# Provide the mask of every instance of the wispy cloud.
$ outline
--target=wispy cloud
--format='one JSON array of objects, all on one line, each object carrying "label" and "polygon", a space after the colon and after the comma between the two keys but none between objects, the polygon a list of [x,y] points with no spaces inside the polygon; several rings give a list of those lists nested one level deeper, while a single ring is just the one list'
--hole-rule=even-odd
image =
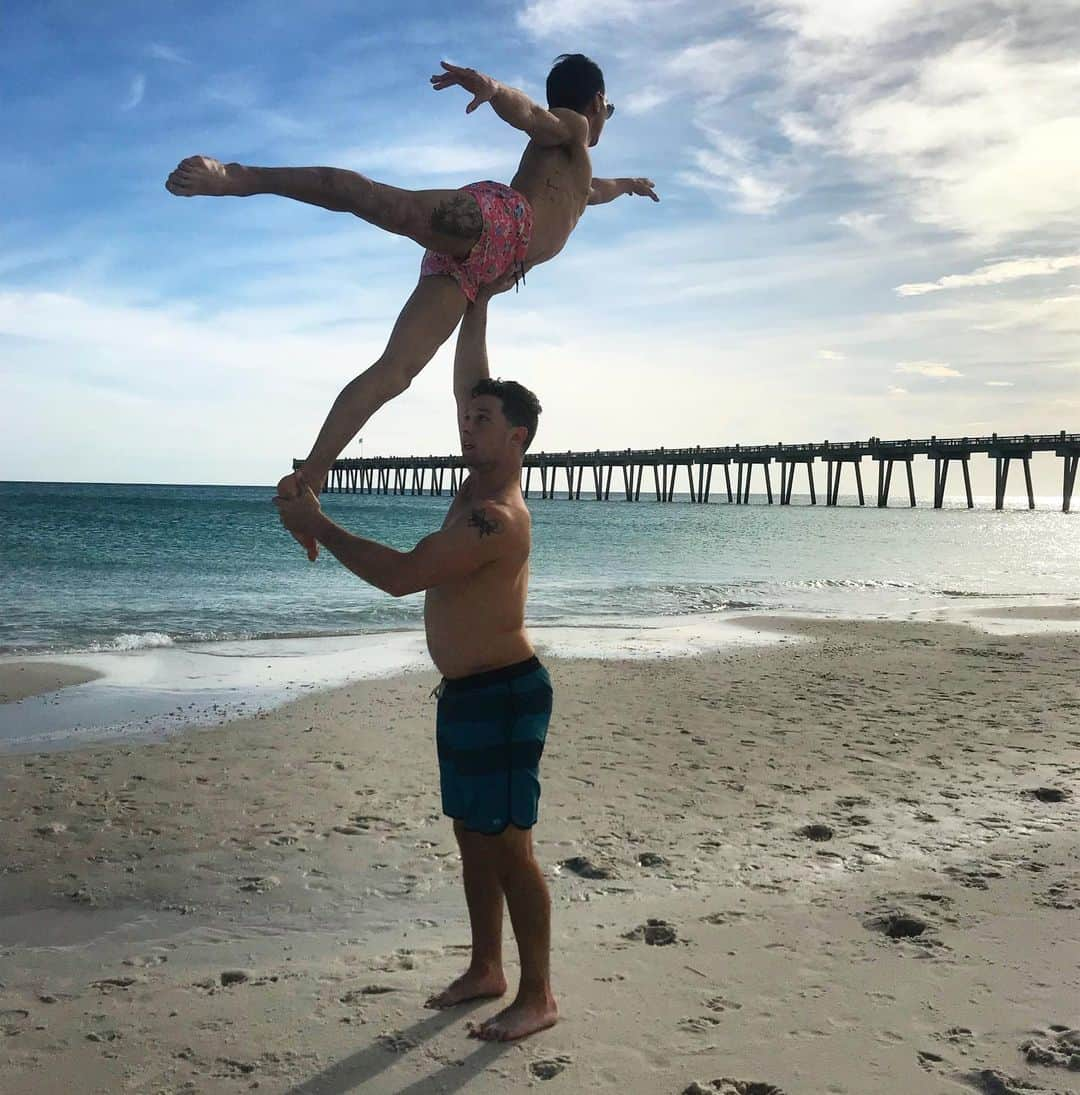
[{"label": "wispy cloud", "polygon": [[344,164],[356,164],[359,170],[381,172],[406,170],[422,177],[426,174],[449,174],[466,176],[470,181],[486,173],[512,174],[520,156],[520,148],[510,145],[450,142],[436,138],[426,140],[418,134],[418,140],[396,143],[354,147],[344,150],[336,161]]},{"label": "wispy cloud", "polygon": [[992,380],[985,382],[986,386],[991,387],[1013,387],[1015,382],[1008,381]]},{"label": "wispy cloud", "polygon": [[130,111],[136,108],[143,100],[146,88],[146,77],[142,74],[137,74],[132,79],[130,83],[128,93],[121,105],[121,109],[125,111]]},{"label": "wispy cloud", "polygon": [[846,355],[842,353],[827,349],[822,349],[818,351],[818,355],[822,360],[837,361],[841,361],[846,359]]},{"label": "wispy cloud", "polygon": [[[636,0],[592,0],[588,4],[577,0],[530,0],[518,15],[518,23],[528,32],[539,37],[547,37],[555,34],[562,35],[602,24],[633,22],[641,16],[643,6]],[[653,7],[672,6],[665,0],[654,0]]]},{"label": "wispy cloud", "polygon": [[1080,253],[1056,257],[1035,257],[1006,260],[983,266],[968,274],[947,275],[933,282],[911,283],[898,286],[895,291],[901,296],[917,296],[941,290],[1001,284],[1024,278],[1049,275],[1080,266]]},{"label": "wispy cloud", "polygon": [[191,63],[189,59],[178,51],[162,43],[152,43],[145,49],[148,56],[155,59],[175,64],[187,65]]},{"label": "wispy cloud", "polygon": [[680,173],[679,179],[688,185],[707,190],[720,191],[730,195],[735,208],[741,212],[758,215],[770,214],[791,197],[791,174],[779,162],[763,163],[749,143],[709,127],[701,126],[706,144],[690,154],[694,168]]},{"label": "wispy cloud", "polygon": [[877,212],[854,211],[837,217],[832,221],[835,225],[847,229],[859,237],[871,241],[879,240],[882,235],[881,224],[884,214]]},{"label": "wispy cloud", "polygon": [[901,373],[912,374],[939,379],[960,377],[964,374],[945,363],[923,361],[901,362],[896,365],[895,371]]}]

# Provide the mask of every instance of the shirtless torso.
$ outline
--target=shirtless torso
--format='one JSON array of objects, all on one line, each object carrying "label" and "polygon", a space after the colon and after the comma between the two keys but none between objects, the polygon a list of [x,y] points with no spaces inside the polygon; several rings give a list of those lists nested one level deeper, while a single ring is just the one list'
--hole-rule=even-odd
[{"label": "shirtless torso", "polygon": [[544,146],[530,140],[510,185],[530,201],[534,218],[533,230],[525,264],[527,269],[551,259],[562,250],[588,205],[592,183],[592,167],[588,149],[584,142],[553,146]]},{"label": "shirtless torso", "polygon": [[452,679],[519,662],[534,654],[524,626],[532,522],[519,487],[512,485],[497,494],[476,498],[470,480],[466,480],[453,500],[440,531],[462,526],[475,529],[477,535],[500,535],[507,541],[504,553],[468,575],[428,589],[425,596],[425,627],[428,650],[436,667],[445,678]]}]

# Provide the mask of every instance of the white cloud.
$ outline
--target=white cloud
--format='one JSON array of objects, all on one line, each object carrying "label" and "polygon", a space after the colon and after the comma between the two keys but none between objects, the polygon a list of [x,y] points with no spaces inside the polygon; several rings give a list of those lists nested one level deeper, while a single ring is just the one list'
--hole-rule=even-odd
[{"label": "white cloud", "polygon": [[175,64],[181,64],[186,65],[191,63],[190,60],[178,51],[170,47],[160,43],[151,43],[146,50],[147,55],[155,59],[164,61]]},{"label": "white cloud", "polygon": [[822,360],[839,361],[845,360],[846,356],[842,353],[826,349],[822,349],[818,351],[818,355]]},{"label": "white cloud", "polygon": [[879,226],[884,214],[859,211],[854,211],[847,214],[843,214],[835,218],[833,223],[841,227],[846,228],[856,235],[868,241],[876,241],[881,238],[882,234]]},{"label": "white cloud", "polygon": [[121,110],[128,111],[135,109],[143,100],[146,88],[146,81],[145,76],[141,74],[136,74],[131,81],[127,97],[121,105]]},{"label": "white cloud", "polygon": [[[528,32],[539,37],[561,35],[606,23],[635,22],[643,13],[641,4],[636,0],[592,0],[588,4],[578,0],[530,0],[518,15],[518,23]],[[652,8],[670,6],[670,0],[652,0]]]},{"label": "white cloud", "polygon": [[365,173],[388,172],[407,173],[419,178],[426,174],[451,174],[468,176],[469,181],[478,178],[489,172],[512,174],[520,156],[520,149],[507,144],[468,144],[421,138],[415,140],[374,146],[350,148],[338,153],[334,162],[349,165],[354,164]]},{"label": "white cloud", "polygon": [[619,99],[618,106],[619,111],[633,116],[645,114],[655,109],[672,98],[674,92],[669,89],[663,90],[650,86]]},{"label": "white cloud", "polygon": [[947,364],[927,361],[918,361],[916,362],[901,362],[896,365],[895,371],[902,373],[912,374],[939,379],[958,377],[964,375]]},{"label": "white cloud", "polygon": [[842,43],[858,47],[878,41],[901,22],[917,22],[924,31],[931,29],[934,22],[949,10],[969,4],[971,0],[861,0],[856,5],[844,0],[757,0],[756,7],[772,25],[797,33],[799,37],[812,42],[833,44]]},{"label": "white cloud", "polygon": [[993,387],[1013,387],[1015,382],[992,380],[990,381],[986,381],[986,386]]},{"label": "white cloud", "polygon": [[706,142],[705,147],[693,151],[691,157],[695,170],[680,172],[679,177],[684,183],[701,189],[722,191],[732,195],[734,207],[741,212],[760,215],[771,213],[791,196],[787,169],[779,162],[767,165],[760,161],[749,143],[709,127],[701,126]]},{"label": "white cloud", "polygon": [[908,390],[902,387],[889,385],[887,389],[888,394],[893,397],[900,397],[908,394]]},{"label": "white cloud", "polygon": [[834,182],[838,171],[852,181],[871,184],[884,198],[918,221],[986,244],[1041,230],[1080,228],[1080,207],[1075,186],[1075,149],[1080,142],[1080,121],[1073,107],[1080,94],[1080,67],[1075,46],[1080,26],[1080,2],[1071,0],[877,0],[753,0],[759,23],[779,31],[782,56],[772,60],[755,39],[759,76],[771,87],[753,101],[756,109],[764,107],[777,134],[815,158],[818,172]]},{"label": "white cloud", "polygon": [[1000,284],[1034,276],[1044,276],[1080,266],[1080,253],[1056,257],[1036,257],[1007,260],[983,266],[969,274],[947,275],[933,282],[904,284],[897,287],[896,292],[902,296],[916,296],[945,289],[949,289]]}]

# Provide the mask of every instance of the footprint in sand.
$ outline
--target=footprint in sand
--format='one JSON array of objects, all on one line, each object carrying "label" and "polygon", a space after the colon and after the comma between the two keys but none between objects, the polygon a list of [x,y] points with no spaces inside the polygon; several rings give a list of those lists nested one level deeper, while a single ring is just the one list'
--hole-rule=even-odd
[{"label": "footprint in sand", "polygon": [[834,832],[832,828],[827,825],[819,823],[814,823],[805,826],[798,831],[800,835],[804,836],[813,841],[827,841],[833,838]]},{"label": "footprint in sand", "polygon": [[380,1033],[376,1039],[384,1048],[394,1053],[403,1054],[418,1047],[418,1042],[398,1031]]},{"label": "footprint in sand", "polygon": [[113,993],[117,990],[126,990],[135,984],[140,983],[140,979],[128,976],[126,977],[116,977],[100,979],[90,983],[92,987],[96,988],[101,992],[107,994]]},{"label": "footprint in sand", "polygon": [[553,1057],[532,1061],[529,1065],[530,1074],[540,1080],[549,1080],[565,1070],[574,1061],[571,1057],[564,1055],[560,1055]]},{"label": "footprint in sand", "polygon": [[661,855],[651,852],[643,852],[638,854],[637,861],[639,865],[645,867],[664,867],[670,865],[669,861]]},{"label": "footprint in sand", "polygon": [[624,934],[623,938],[635,941],[643,941],[647,944],[657,946],[670,945],[677,942],[677,933],[675,927],[664,920],[649,918],[646,923]]},{"label": "footprint in sand", "polygon": [[721,1078],[706,1084],[695,1080],[683,1090],[682,1095],[786,1095],[781,1089],[771,1084],[758,1081],[749,1081]]},{"label": "footprint in sand", "polygon": [[608,867],[597,865],[587,858],[582,856],[574,856],[560,862],[560,866],[585,879],[594,880],[612,879],[617,877],[614,871]]},{"label": "footprint in sand", "polygon": [[725,925],[733,922],[746,916],[747,914],[740,911],[729,910],[714,912],[706,915],[700,918],[703,922],[715,925]]},{"label": "footprint in sand", "polygon": [[396,991],[393,986],[371,984],[348,992],[339,998],[341,1003],[354,1004],[363,1002],[368,998],[375,995],[383,995]]},{"label": "footprint in sand", "polygon": [[1038,1065],[1062,1067],[1072,1071],[1080,1071],[1080,1029],[1072,1029],[1059,1025],[1051,1026],[1049,1036],[1040,1041],[1028,1039],[1019,1046],[1029,1063]]},{"label": "footprint in sand", "polygon": [[262,894],[266,893],[280,885],[282,881],[276,876],[252,876],[242,877],[237,880],[240,884],[239,889],[244,892],[252,892]]},{"label": "footprint in sand", "polygon": [[155,954],[143,955],[133,956],[123,960],[123,965],[140,968],[152,967],[166,963],[168,959],[167,955]]},{"label": "footprint in sand", "polygon": [[1033,897],[1034,902],[1042,906],[1062,910],[1071,910],[1080,908],[1080,898],[1075,891],[1071,883],[1066,881],[1060,881],[1050,885],[1044,894],[1038,894]]},{"label": "footprint in sand", "polygon": [[1002,872],[989,868],[983,868],[974,864],[970,870],[955,866],[948,866],[944,868],[944,872],[959,883],[963,887],[971,889],[987,890],[989,886],[989,880],[1003,877]]},{"label": "footprint in sand", "polygon": [[1034,789],[1023,792],[1025,796],[1034,798],[1043,803],[1058,803],[1063,802],[1072,797],[1072,793],[1070,790],[1056,787],[1039,787]]},{"label": "footprint in sand", "polygon": [[864,926],[870,930],[878,932],[893,940],[920,938],[930,929],[930,925],[918,917],[899,910],[895,910],[871,917],[864,921]]},{"label": "footprint in sand", "polygon": [[693,1033],[707,1033],[715,1027],[720,1024],[720,1020],[714,1016],[699,1016],[697,1017],[685,1017],[679,1020],[678,1027],[685,1031]]},{"label": "footprint in sand", "polygon": [[1016,1079],[992,1069],[984,1069],[957,1075],[960,1080],[984,1095],[1029,1095],[1033,1092],[1041,1092],[1047,1095],[1068,1095],[1063,1092],[1054,1092],[1035,1084]]},{"label": "footprint in sand", "polygon": [[30,1012],[24,1009],[15,1008],[0,1010],[0,1030],[6,1035],[16,1035],[23,1031],[30,1018]]}]

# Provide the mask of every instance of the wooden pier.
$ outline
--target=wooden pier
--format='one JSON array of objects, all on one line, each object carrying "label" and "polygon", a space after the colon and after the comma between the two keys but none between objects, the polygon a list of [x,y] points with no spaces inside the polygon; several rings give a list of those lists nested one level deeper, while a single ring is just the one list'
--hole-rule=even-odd
[{"label": "wooden pier", "polygon": [[[761,467],[769,505],[775,501],[770,466],[780,465],[779,505],[790,505],[797,470],[807,483],[812,506],[819,501],[813,467],[817,460],[826,464],[825,505],[837,506],[843,469],[852,466],[860,506],[866,504],[861,462],[865,457],[877,463],[876,506],[888,507],[895,465],[904,465],[909,505],[917,505],[911,462],[918,456],[934,461],[934,508],[942,508],[951,464],[960,463],[968,508],[974,507],[968,462],[973,455],[984,454],[995,461],[995,509],[1003,508],[1010,467],[1014,461],[1022,462],[1029,508],[1035,507],[1030,461],[1035,452],[1051,452],[1063,460],[1062,510],[1069,513],[1080,459],[1080,434],[1062,431],[1058,434],[893,440],[872,437],[866,441],[660,449],[526,454],[523,469],[523,491],[527,499],[534,490],[534,472],[542,499],[555,498],[559,479],[563,478],[568,499],[582,499],[584,472],[591,470],[584,497],[610,501],[613,477],[625,501],[640,502],[645,468],[651,468],[652,490],[645,495],[659,502],[673,502],[680,469],[692,503],[705,504],[712,499],[714,469],[723,469],[722,495],[729,504],[748,504],[755,469]],[[326,492],[434,496],[456,492],[465,473],[460,455],[338,459],[327,477]]]}]

